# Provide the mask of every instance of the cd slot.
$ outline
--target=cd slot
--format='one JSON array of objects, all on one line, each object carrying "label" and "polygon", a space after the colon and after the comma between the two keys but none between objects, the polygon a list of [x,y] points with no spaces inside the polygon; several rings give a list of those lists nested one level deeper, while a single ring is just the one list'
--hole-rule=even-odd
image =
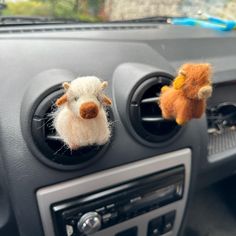
[{"label": "cd slot", "polygon": [[165,205],[165,203],[170,202],[176,197],[176,189],[177,185],[174,184],[163,188],[162,189],[158,189],[139,196],[135,198],[130,200],[129,204],[125,206],[124,207],[123,211],[125,212],[130,211],[138,211],[141,209],[148,207],[152,208],[154,205],[159,206]]}]

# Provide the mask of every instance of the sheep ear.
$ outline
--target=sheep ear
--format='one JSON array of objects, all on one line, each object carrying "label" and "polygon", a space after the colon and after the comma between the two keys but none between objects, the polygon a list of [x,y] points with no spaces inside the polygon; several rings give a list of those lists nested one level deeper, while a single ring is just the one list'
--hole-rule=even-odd
[{"label": "sheep ear", "polygon": [[65,94],[61,96],[61,97],[56,100],[56,106],[58,107],[62,105],[67,102],[67,95]]},{"label": "sheep ear", "polygon": [[68,82],[64,82],[63,85],[64,89],[67,90],[69,89],[70,85]]},{"label": "sheep ear", "polygon": [[107,106],[111,106],[112,104],[112,102],[110,98],[103,94],[102,97],[102,104],[106,105]]},{"label": "sheep ear", "polygon": [[182,74],[181,74],[177,76],[173,82],[173,87],[177,90],[181,88],[184,84],[185,80],[185,76]]},{"label": "sheep ear", "polygon": [[103,81],[101,84],[101,88],[102,90],[106,88],[108,86],[108,82],[107,81]]}]

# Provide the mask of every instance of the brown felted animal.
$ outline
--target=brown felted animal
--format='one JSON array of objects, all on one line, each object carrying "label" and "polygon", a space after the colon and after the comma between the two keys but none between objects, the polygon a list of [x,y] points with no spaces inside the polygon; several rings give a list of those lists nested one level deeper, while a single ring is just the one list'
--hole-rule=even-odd
[{"label": "brown felted animal", "polygon": [[194,118],[200,118],[204,112],[206,107],[206,99],[210,97],[212,93],[212,84],[211,80],[212,70],[211,65],[207,64],[185,64],[181,66],[178,75],[173,82],[171,86],[166,86],[162,87],[161,92],[159,103],[160,107],[162,111],[162,114],[165,119],[176,119],[177,124],[182,125]]}]

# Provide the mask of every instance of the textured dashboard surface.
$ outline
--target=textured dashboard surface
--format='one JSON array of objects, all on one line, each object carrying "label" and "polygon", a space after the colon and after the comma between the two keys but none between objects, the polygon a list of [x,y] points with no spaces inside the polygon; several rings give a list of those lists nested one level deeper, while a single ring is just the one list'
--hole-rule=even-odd
[{"label": "textured dashboard surface", "polygon": [[[216,72],[214,78],[215,83],[225,80],[235,80],[236,60],[235,33],[223,33],[197,29],[168,26],[144,25],[139,28],[130,26],[124,29],[113,26],[109,28],[95,28],[73,29],[69,31],[63,30],[52,32],[39,31],[24,33],[16,32],[11,33],[6,30],[0,34],[0,53],[1,69],[0,78],[1,82],[0,91],[0,128],[1,156],[5,170],[6,184],[0,193],[0,199],[3,193],[8,191],[21,236],[43,235],[35,194],[39,188],[106,169],[187,147],[192,149],[192,176],[190,190],[194,186],[197,174],[200,167],[206,170],[209,166],[207,159],[207,130],[205,117],[199,120],[193,120],[182,130],[181,135],[169,142],[153,147],[142,144],[134,138],[123,124],[121,117],[128,118],[117,102],[121,97],[115,97],[114,89],[126,89],[126,83],[114,88],[113,73],[120,64],[129,62],[146,64],[160,69],[174,75],[175,69],[184,61],[207,61],[213,63]],[[68,172],[55,170],[44,165],[32,154],[27,146],[31,141],[23,138],[20,119],[24,94],[31,83],[34,83],[34,78],[41,72],[50,69],[66,69],[77,75],[95,75],[109,81],[110,85],[108,93],[114,100],[113,110],[115,121],[115,134],[113,140],[105,154],[96,163],[81,170]],[[50,84],[54,82],[45,80],[41,83]],[[8,213],[14,218],[9,207]]]}]

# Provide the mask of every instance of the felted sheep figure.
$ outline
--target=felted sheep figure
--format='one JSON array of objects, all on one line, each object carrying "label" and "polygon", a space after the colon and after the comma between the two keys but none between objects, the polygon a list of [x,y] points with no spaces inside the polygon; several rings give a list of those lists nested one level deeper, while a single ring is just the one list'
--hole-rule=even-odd
[{"label": "felted sheep figure", "polygon": [[112,104],[111,99],[104,94],[103,91],[109,84],[105,81],[103,82],[95,76],[89,76],[85,77],[80,77],[74,80],[70,83],[66,82],[62,83],[66,94],[57,99],[56,104],[58,108],[55,113],[54,126],[58,134],[64,142],[72,151],[82,147],[93,145],[102,145],[108,142],[110,137],[110,128],[106,113],[104,106],[109,106]]},{"label": "felted sheep figure", "polygon": [[211,96],[212,92],[212,84],[211,79],[212,73],[212,69],[210,64],[190,64],[186,63],[180,67],[179,73],[173,82],[172,86],[166,86],[162,87],[161,92],[159,103],[162,113],[163,117],[166,119],[175,119],[178,125],[182,125],[194,118],[200,118],[203,114],[205,110],[206,106],[206,100]]}]

